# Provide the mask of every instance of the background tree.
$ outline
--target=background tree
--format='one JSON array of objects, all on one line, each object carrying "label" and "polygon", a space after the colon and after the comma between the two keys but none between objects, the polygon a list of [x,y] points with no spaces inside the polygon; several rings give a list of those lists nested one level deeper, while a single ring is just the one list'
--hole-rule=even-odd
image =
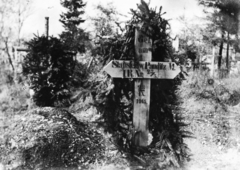
[{"label": "background tree", "polygon": [[[13,71],[15,70],[14,65],[10,51],[12,46],[16,44],[20,45],[20,39],[21,39],[20,35],[22,27],[26,19],[30,14],[29,12],[31,11],[32,7],[31,5],[32,1],[16,0],[9,1],[7,0],[0,0],[0,47],[4,49],[5,53],[6,54],[10,65]],[[17,3],[17,8],[16,6]]]},{"label": "background tree", "polygon": [[[72,53],[75,57],[73,72],[72,73],[71,86],[72,94],[74,90],[77,94],[77,92],[83,85],[89,74],[89,71],[86,64],[84,64],[77,60],[76,55],[77,57],[77,53],[83,53],[85,52],[84,56],[89,56],[88,48],[91,48],[91,44],[89,38],[89,34],[82,29],[80,28],[81,24],[85,21],[81,18],[84,13],[84,11],[86,4],[81,0],[61,0],[61,4],[66,10],[65,12],[60,15],[60,22],[62,23],[65,30],[60,34],[60,38],[63,43],[65,47],[66,52],[68,52]],[[70,102],[74,102],[79,97],[76,97]]]},{"label": "background tree", "polygon": [[[90,18],[92,25],[93,31],[92,29],[92,34],[94,45],[92,49],[91,50],[92,55],[94,56],[94,60],[95,62],[102,61],[102,56],[106,55],[107,51],[104,51],[102,47],[107,45],[109,43],[105,43],[108,41],[111,42],[111,38],[115,37],[114,39],[118,37],[119,38],[120,38],[123,31],[122,27],[121,29],[121,24],[122,24],[119,20],[120,15],[121,15],[117,10],[113,3],[107,3],[107,5],[98,4],[95,8],[96,9],[96,13],[94,16],[90,16]],[[102,63],[103,65],[107,63]],[[94,67],[96,68],[94,69],[100,69],[98,68]]]},{"label": "background tree", "polygon": [[229,47],[231,39],[230,35],[236,35],[238,31],[238,17],[240,10],[240,2],[237,0],[199,0],[200,4],[205,6],[206,7],[211,8],[210,12],[208,11],[210,15],[208,18],[211,23],[209,25],[210,28],[214,28],[216,32],[220,33],[221,36],[219,45],[219,53],[218,68],[220,69],[221,66],[222,54],[224,44],[225,40],[227,43],[226,64],[227,69],[229,66]]},{"label": "background tree", "polygon": [[17,4],[17,7],[15,7],[15,12],[17,16],[16,19],[17,17],[17,40],[18,42],[17,43],[19,47],[21,44],[21,36],[20,38],[22,28],[25,21],[28,17],[29,16],[33,13],[32,8],[32,6],[33,0],[14,0],[16,1],[15,4]]},{"label": "background tree", "polygon": [[13,29],[10,24],[13,19],[14,16],[12,15],[13,11],[13,3],[12,1],[2,0],[0,2],[0,44],[8,58],[9,63],[13,71],[14,71],[14,67],[12,59],[10,53],[9,43],[11,42],[11,39],[13,35],[12,31]]},{"label": "background tree", "polygon": [[[205,55],[207,50],[208,45],[205,45],[202,34],[203,34],[204,31],[206,26],[202,19],[203,18],[195,18],[191,20],[189,20],[184,16],[186,15],[183,15],[178,18],[179,22],[183,25],[183,28],[179,31],[181,31],[178,36],[179,36],[179,53],[181,54],[185,54],[187,58],[189,58],[194,62],[197,58],[199,61],[200,56]],[[199,22],[197,23],[193,22],[195,21]]]},{"label": "background tree", "polygon": [[71,51],[73,51],[81,53],[85,52],[85,41],[88,40],[88,35],[83,29],[79,28],[79,25],[85,21],[80,17],[84,14],[84,8],[86,4],[81,0],[61,0],[61,3],[64,8],[66,8],[67,11],[61,14],[60,17],[60,22],[62,23],[65,30],[60,34],[60,37],[63,41],[66,47]]},{"label": "background tree", "polygon": [[103,36],[111,36],[115,34],[119,31],[121,31],[120,23],[119,21],[119,17],[120,15],[123,16],[118,12],[116,8],[112,3],[108,3],[107,5],[98,4],[95,9],[96,9],[96,16],[90,18],[92,21],[94,28],[94,37]]}]

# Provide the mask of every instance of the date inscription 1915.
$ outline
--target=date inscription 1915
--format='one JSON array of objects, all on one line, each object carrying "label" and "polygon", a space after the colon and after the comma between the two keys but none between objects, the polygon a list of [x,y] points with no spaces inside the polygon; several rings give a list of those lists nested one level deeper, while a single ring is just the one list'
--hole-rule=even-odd
[{"label": "date inscription 1915", "polygon": [[139,104],[147,104],[145,97],[145,86],[142,82],[142,80],[135,80],[140,84],[136,87],[138,87],[138,94],[135,95],[139,98],[136,99],[136,103]]}]

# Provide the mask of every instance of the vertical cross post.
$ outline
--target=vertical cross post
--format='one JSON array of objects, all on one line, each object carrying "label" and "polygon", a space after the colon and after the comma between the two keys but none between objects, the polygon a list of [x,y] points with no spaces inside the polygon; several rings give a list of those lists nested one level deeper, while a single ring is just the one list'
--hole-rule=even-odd
[{"label": "vertical cross post", "polygon": [[[148,124],[149,120],[150,100],[151,80],[149,79],[136,79],[134,83],[134,101],[133,118],[133,122],[134,128],[136,135],[134,135],[135,139],[134,138],[135,145],[140,146],[147,146],[148,144],[148,135],[149,131]],[[135,49],[136,57],[141,61],[149,61],[149,63],[152,59],[152,43],[150,39],[142,32],[136,28],[135,33]]]}]

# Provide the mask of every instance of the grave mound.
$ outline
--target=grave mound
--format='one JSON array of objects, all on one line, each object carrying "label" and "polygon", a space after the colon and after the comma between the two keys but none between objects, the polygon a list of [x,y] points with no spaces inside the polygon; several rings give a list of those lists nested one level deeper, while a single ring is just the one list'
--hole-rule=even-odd
[{"label": "grave mound", "polygon": [[43,169],[47,167],[59,166],[70,167],[87,165],[90,163],[94,162],[98,159],[103,158],[105,149],[103,136],[96,130],[85,123],[79,121],[71,114],[65,110],[48,107],[43,108],[36,108],[22,115],[15,116],[10,126],[5,133],[4,136],[5,141],[1,142],[1,161],[10,168],[15,169],[36,169],[38,168]]}]

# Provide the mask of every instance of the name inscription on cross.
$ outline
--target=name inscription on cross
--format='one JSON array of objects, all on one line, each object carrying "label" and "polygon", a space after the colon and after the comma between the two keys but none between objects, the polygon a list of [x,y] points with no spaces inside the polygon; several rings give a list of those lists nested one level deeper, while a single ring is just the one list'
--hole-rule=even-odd
[{"label": "name inscription on cross", "polygon": [[173,62],[152,62],[152,41],[142,32],[138,28],[135,31],[135,50],[136,56],[140,60],[137,65],[134,61],[124,60],[113,60],[106,65],[104,69],[111,77],[116,78],[128,78],[135,79],[134,84],[134,97],[133,120],[134,131],[139,133],[136,135],[134,140],[136,145],[141,146],[148,146],[148,138],[149,130],[148,125],[149,119],[150,99],[151,79],[172,79],[177,76],[180,72],[180,67]]}]

